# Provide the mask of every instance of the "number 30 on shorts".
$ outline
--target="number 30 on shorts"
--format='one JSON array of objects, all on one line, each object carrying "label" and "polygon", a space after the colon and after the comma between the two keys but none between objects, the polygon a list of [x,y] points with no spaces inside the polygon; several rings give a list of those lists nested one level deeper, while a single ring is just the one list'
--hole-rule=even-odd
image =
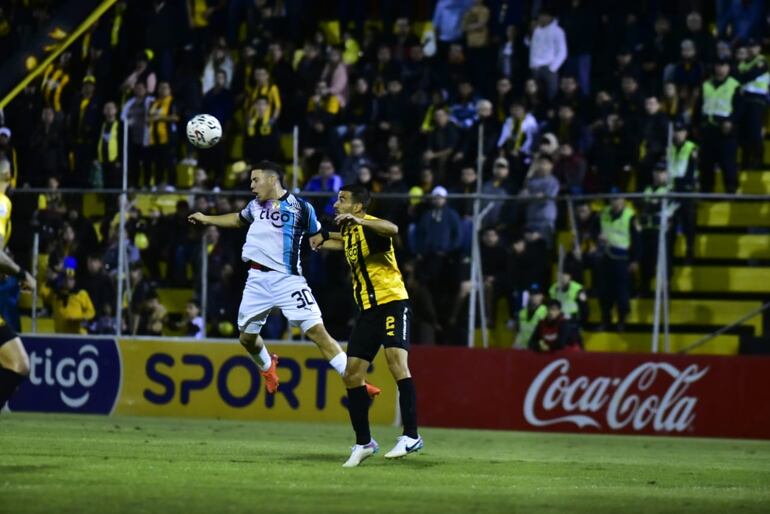
[{"label": "number 30 on shorts", "polygon": [[309,305],[315,304],[315,301],[313,297],[312,292],[308,289],[302,289],[292,293],[291,295],[297,302],[297,308],[303,308]]}]

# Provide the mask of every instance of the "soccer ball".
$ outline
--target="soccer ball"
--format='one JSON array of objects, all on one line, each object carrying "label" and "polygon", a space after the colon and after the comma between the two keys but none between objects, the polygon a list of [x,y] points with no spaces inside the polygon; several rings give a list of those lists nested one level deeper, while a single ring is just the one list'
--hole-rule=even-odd
[{"label": "soccer ball", "polygon": [[199,114],[189,120],[186,127],[186,131],[188,139],[193,146],[204,149],[209,148],[218,143],[222,135],[222,130],[220,122],[213,116],[206,114]]}]

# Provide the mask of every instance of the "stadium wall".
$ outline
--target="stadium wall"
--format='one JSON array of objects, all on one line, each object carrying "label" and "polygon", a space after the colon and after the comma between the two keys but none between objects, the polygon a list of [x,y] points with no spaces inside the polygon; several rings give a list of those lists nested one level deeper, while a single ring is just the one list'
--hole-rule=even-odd
[{"label": "stadium wall", "polygon": [[770,439],[770,358],[596,353],[572,353],[561,355],[547,355],[515,350],[472,350],[464,348],[414,347],[410,358],[418,389],[418,411],[422,425],[462,428],[503,429],[598,433],[676,435]]},{"label": "stadium wall", "polygon": [[[31,359],[31,375],[8,404],[11,411],[26,411],[220,418],[251,420],[316,421],[348,422],[345,388],[341,380],[312,344],[271,344],[269,348],[280,356],[278,372],[282,382],[276,395],[267,395],[256,367],[237,342],[216,342],[70,337],[42,337],[24,336],[24,342]],[[372,405],[371,417],[374,423],[389,424],[394,422],[396,398],[395,387],[384,387],[382,393]],[[384,357],[380,354],[371,369],[371,383],[382,384],[392,382]]]}]

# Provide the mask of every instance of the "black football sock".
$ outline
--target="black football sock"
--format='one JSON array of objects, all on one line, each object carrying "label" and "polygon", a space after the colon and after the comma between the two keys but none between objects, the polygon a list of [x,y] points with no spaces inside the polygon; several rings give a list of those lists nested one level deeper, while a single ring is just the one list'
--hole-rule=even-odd
[{"label": "black football sock", "polygon": [[2,409],[24,379],[25,377],[11,370],[4,368],[0,368],[0,409]]},{"label": "black football sock", "polygon": [[349,409],[349,413],[352,425],[356,435],[356,444],[365,445],[371,441],[368,413],[370,403],[370,399],[365,386],[361,386],[354,388],[348,389]]},{"label": "black football sock", "polygon": [[399,393],[399,401],[403,427],[403,434],[414,439],[418,438],[416,404],[416,393],[413,380],[410,376],[397,382]]}]

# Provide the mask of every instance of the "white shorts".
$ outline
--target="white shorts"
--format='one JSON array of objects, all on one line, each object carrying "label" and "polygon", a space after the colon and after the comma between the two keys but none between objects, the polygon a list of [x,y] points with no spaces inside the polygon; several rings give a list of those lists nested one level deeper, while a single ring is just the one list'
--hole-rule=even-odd
[{"label": "white shorts", "polygon": [[272,308],[279,308],[292,325],[300,327],[303,332],[322,322],[322,315],[317,303],[304,277],[272,271],[261,271],[250,268],[247,278],[238,315],[238,327],[241,332],[252,334],[259,334]]}]

